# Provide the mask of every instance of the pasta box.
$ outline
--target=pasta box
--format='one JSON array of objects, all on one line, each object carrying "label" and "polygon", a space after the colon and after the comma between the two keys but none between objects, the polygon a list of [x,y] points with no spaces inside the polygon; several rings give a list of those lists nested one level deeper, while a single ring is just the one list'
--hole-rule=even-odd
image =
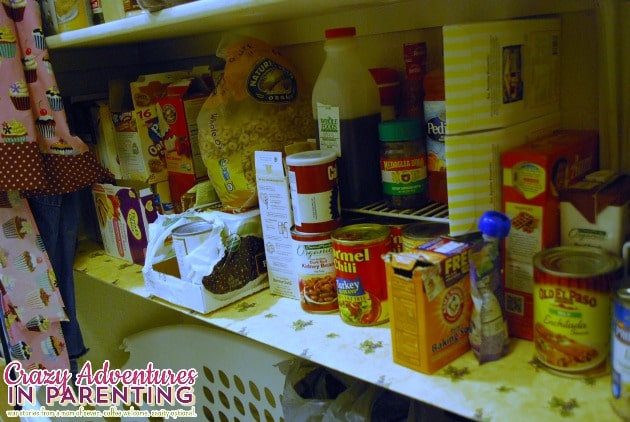
[{"label": "pasta box", "polygon": [[470,349],[469,337],[472,302],[470,287],[469,256],[473,244],[444,237],[438,237],[422,245],[412,252],[392,253],[385,255],[387,288],[390,305],[390,321],[394,362],[426,374],[430,374],[440,369]]},{"label": "pasta box", "polygon": [[91,187],[96,209],[97,218],[105,251],[108,255],[141,265],[144,264],[147,246],[148,225],[157,219],[157,210],[152,191],[148,188],[139,189],[134,187],[118,186],[110,184],[95,184]]},{"label": "pasta box", "polygon": [[587,174],[598,169],[598,135],[597,131],[581,130],[560,130],[552,134],[521,145],[504,152],[501,159],[503,171],[503,183],[502,187],[503,201],[502,210],[510,219],[512,228],[505,242],[504,257],[506,312],[510,335],[528,340],[533,340],[533,256],[543,249],[560,245],[560,192]]}]

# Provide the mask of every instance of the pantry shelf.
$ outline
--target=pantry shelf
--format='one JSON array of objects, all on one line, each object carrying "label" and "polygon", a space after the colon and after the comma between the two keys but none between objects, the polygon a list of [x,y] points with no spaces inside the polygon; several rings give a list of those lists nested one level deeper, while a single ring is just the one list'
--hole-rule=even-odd
[{"label": "pantry shelf", "polygon": [[123,291],[189,315],[207,324],[227,330],[242,337],[244,341],[253,341],[273,347],[404,395],[474,420],[511,421],[531,420],[566,421],[568,417],[574,420],[617,420],[609,404],[611,393],[610,376],[592,378],[559,376],[546,371],[534,361],[533,342],[512,338],[509,354],[500,360],[479,365],[473,353],[469,351],[446,367],[431,375],[426,375],[394,363],[393,358],[389,323],[370,327],[356,327],[343,323],[338,314],[311,314],[303,311],[296,300],[273,295],[266,289],[211,313],[202,314],[147,296],[140,266],[106,255],[99,244],[85,241],[80,243],[74,267],[77,283],[85,284],[88,290],[91,283],[105,283]]},{"label": "pantry shelf", "polygon": [[446,2],[442,0],[318,0],[198,0],[151,13],[147,12],[102,24],[47,37],[47,44],[50,49],[93,47],[162,40],[204,34],[209,34],[238,28],[259,36],[263,35],[276,45],[287,41],[276,38],[278,34],[293,33],[292,42],[309,42],[321,40],[322,28],[361,17],[362,24],[358,29],[362,35],[424,27],[434,27],[463,21],[467,22],[507,18],[513,16],[531,16],[587,10],[592,8],[592,0],[550,0],[542,2],[522,1],[508,7],[494,1],[482,2],[471,2],[467,0],[453,0]]},{"label": "pantry shelf", "polygon": [[394,209],[390,207],[384,201],[380,201],[358,208],[346,208],[345,211],[349,212],[386,217],[435,222],[444,223],[449,223],[449,214],[447,205],[435,202],[431,202],[421,208],[415,209]]}]

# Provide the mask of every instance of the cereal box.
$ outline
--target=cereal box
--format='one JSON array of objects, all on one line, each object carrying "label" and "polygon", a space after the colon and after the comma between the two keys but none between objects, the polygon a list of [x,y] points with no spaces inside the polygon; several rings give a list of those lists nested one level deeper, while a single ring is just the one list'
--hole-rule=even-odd
[{"label": "cereal box", "polygon": [[203,162],[199,148],[197,133],[197,116],[201,107],[210,93],[212,88],[207,85],[205,81],[200,78],[190,77],[169,84],[166,89],[166,95],[158,99],[158,111],[168,126],[163,137],[165,152],[165,159],[171,195],[173,201],[178,204],[181,202],[181,197],[198,182],[208,179],[207,171]]},{"label": "cereal box", "polygon": [[118,186],[107,184],[94,184],[92,190],[97,216],[105,251],[108,255],[142,265],[144,264],[147,244],[148,225],[158,217],[152,193],[149,188],[137,189],[132,187]]},{"label": "cereal box", "polygon": [[393,253],[385,255],[388,296],[391,304],[390,319],[394,362],[421,372],[429,374],[440,369],[470,349],[469,337],[472,302],[470,291],[469,258],[471,244],[444,237],[438,237],[426,243],[413,252]]},{"label": "cereal box", "polygon": [[502,156],[503,178],[503,211],[511,219],[512,227],[505,244],[505,277],[506,313],[511,336],[533,340],[533,256],[542,249],[560,245],[559,192],[588,173],[598,169],[598,135],[595,131],[561,130],[553,134],[514,148],[505,152]]}]

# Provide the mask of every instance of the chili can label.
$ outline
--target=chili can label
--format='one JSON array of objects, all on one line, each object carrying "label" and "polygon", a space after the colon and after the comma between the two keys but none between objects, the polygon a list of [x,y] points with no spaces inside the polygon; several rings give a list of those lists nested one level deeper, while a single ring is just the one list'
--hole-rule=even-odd
[{"label": "chili can label", "polygon": [[389,315],[385,264],[383,258],[391,249],[390,228],[377,224],[358,224],[340,228],[332,234],[333,241],[334,263],[336,274],[337,294],[340,317],[345,322],[352,325],[365,326],[381,324],[389,320]]}]

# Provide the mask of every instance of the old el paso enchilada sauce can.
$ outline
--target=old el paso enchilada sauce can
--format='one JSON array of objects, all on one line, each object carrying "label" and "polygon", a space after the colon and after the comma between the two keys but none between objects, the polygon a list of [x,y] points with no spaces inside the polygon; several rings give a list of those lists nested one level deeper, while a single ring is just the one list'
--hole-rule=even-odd
[{"label": "old el paso enchilada sauce can", "polygon": [[366,223],[346,226],[336,229],[332,234],[334,261],[336,276],[338,304],[341,319],[348,324],[359,326],[367,326],[380,324],[389,320],[385,265],[382,256],[389,252],[391,248],[390,228],[385,225]]},{"label": "old el paso enchilada sauce can", "polygon": [[539,361],[553,371],[563,375],[586,375],[593,376],[605,374],[609,370],[608,359],[610,353],[612,296],[613,285],[621,279],[623,271],[622,260],[611,253],[595,248],[572,246],[562,246],[543,250],[534,256],[534,341],[536,356]]}]

